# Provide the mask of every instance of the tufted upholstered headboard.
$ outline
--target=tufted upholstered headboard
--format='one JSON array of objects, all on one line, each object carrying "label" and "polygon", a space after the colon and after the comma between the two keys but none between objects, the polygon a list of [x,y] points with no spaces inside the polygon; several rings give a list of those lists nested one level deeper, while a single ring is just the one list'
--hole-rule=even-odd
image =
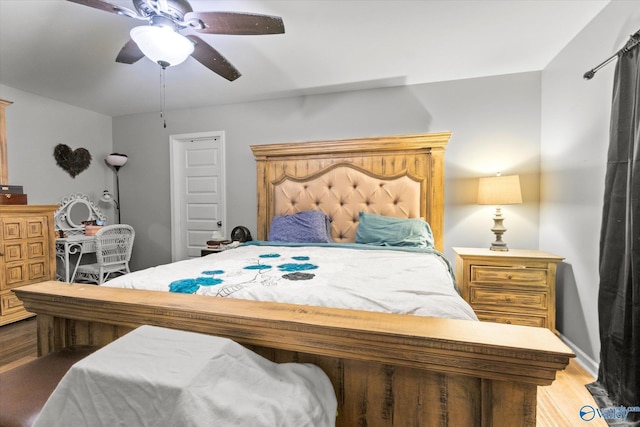
[{"label": "tufted upholstered headboard", "polygon": [[444,183],[444,151],[450,136],[450,132],[339,140],[261,145],[251,145],[257,164],[258,222],[257,239],[266,241],[273,216],[294,213],[311,209],[323,210],[332,220],[332,238],[337,242],[354,242],[359,211],[404,218],[424,218],[432,227],[436,249],[443,251]]}]

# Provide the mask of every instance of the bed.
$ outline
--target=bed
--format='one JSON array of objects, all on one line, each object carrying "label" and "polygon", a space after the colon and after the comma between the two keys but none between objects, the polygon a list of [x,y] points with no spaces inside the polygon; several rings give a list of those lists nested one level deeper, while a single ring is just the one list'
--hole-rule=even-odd
[{"label": "bed", "polygon": [[[40,355],[71,345],[105,345],[141,325],[153,325],[228,337],[273,361],[315,363],[330,377],[338,402],[337,426],[418,426],[434,425],[487,426],[535,426],[537,386],[551,384],[557,371],[564,369],[574,354],[548,329],[464,320],[466,314],[449,318],[432,314],[416,315],[384,312],[366,307],[327,307],[296,300],[275,302],[263,297],[256,301],[240,298],[210,298],[212,296],[51,282],[45,282],[15,290],[27,309],[38,314],[38,342]],[[361,212],[388,217],[421,218],[430,225],[435,249],[443,250],[444,151],[450,136],[449,132],[388,137],[251,146],[257,164],[257,240],[267,241],[274,218],[314,210],[324,212],[331,220],[329,232],[333,240],[348,247],[356,239]],[[277,246],[246,245],[228,252],[262,250],[261,254],[275,254],[288,259],[301,256],[316,261],[315,246]],[[227,256],[225,251],[196,261]],[[168,283],[186,279],[182,271]],[[259,257],[255,252],[242,262]]]}]

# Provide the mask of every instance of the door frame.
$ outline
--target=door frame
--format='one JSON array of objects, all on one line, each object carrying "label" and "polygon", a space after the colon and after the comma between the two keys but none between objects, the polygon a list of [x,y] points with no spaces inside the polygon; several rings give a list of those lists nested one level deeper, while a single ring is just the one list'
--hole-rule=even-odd
[{"label": "door frame", "polygon": [[181,260],[177,255],[180,251],[179,242],[181,242],[183,237],[182,229],[179,225],[183,220],[180,207],[183,202],[181,193],[178,186],[179,180],[182,176],[176,166],[175,162],[177,157],[178,150],[183,150],[184,144],[198,140],[217,138],[220,140],[220,152],[222,185],[221,192],[221,203],[223,208],[220,212],[222,224],[222,229],[226,231],[226,174],[225,135],[225,131],[210,131],[204,132],[170,135],[170,192],[171,214],[171,251],[172,263]]}]

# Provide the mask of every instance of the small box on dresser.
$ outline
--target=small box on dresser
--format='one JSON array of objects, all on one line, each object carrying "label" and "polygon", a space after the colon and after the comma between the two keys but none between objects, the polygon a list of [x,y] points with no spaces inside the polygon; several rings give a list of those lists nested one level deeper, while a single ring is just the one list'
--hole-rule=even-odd
[{"label": "small box on dresser", "polygon": [[0,195],[0,205],[27,205],[27,194],[4,193]]},{"label": "small box on dresser", "polygon": [[556,308],[556,275],[557,265],[563,258],[543,251],[514,249],[507,251],[494,251],[482,248],[453,248],[456,255],[456,280],[462,296],[472,307],[480,320],[519,325],[545,327],[555,332]]}]

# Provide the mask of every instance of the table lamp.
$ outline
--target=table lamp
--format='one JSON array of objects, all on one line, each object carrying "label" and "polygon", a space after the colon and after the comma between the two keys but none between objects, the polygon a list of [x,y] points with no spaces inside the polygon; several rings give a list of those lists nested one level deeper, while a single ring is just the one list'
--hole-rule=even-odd
[{"label": "table lamp", "polygon": [[519,175],[501,176],[499,173],[497,176],[480,178],[478,188],[478,198],[477,203],[481,205],[496,205],[496,211],[494,217],[494,225],[491,229],[496,236],[496,240],[491,244],[490,249],[497,251],[509,251],[506,243],[502,241],[502,236],[506,230],[503,224],[504,218],[501,211],[501,205],[522,203],[522,199],[520,186]]}]

